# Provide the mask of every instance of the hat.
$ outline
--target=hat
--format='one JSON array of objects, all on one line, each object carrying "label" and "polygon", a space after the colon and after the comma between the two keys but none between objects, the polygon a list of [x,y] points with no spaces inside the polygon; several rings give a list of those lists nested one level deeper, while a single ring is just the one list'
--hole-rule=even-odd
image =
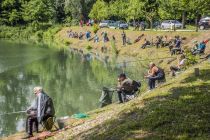
[{"label": "hat", "polygon": [[126,77],[126,74],[124,73],[120,73],[122,74],[118,75],[119,79],[121,77]]}]

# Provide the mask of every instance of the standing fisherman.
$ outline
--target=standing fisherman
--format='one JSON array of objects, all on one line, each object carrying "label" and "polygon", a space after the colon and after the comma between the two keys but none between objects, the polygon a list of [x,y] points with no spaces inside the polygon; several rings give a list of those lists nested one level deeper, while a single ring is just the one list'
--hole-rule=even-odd
[{"label": "standing fisherman", "polygon": [[124,47],[126,44],[126,35],[124,31],[124,29],[122,35],[121,33],[123,44]]}]

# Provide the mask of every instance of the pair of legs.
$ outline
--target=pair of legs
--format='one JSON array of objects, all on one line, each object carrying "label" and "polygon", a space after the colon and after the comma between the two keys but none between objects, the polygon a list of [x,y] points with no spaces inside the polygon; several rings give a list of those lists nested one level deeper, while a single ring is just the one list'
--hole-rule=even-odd
[{"label": "pair of legs", "polygon": [[33,136],[33,131],[34,125],[36,130],[34,131],[38,132],[38,122],[37,117],[28,116],[26,122],[26,132],[29,136]]},{"label": "pair of legs", "polygon": [[162,43],[158,42],[156,44],[156,48],[160,48],[160,44]]},{"label": "pair of legs", "polygon": [[126,100],[126,95],[134,95],[132,94],[125,94],[124,92],[120,91],[116,92],[118,93],[118,98],[120,103],[124,103],[125,102],[129,100]]},{"label": "pair of legs", "polygon": [[126,44],[126,39],[127,38],[123,37],[123,46],[127,45]]},{"label": "pair of legs", "polygon": [[173,77],[174,75],[175,77],[175,72],[179,71],[181,69],[176,66],[171,66],[170,69]]},{"label": "pair of legs", "polygon": [[196,50],[191,53],[194,55],[201,54],[205,52],[202,50]]},{"label": "pair of legs", "polygon": [[175,55],[177,52],[181,52],[182,51],[181,48],[173,48],[171,51],[171,55]]},{"label": "pair of legs", "polygon": [[149,77],[148,81],[148,85],[150,90],[154,89],[155,87],[156,80],[163,80],[164,78],[164,76],[160,74],[160,75],[155,76],[153,77]]},{"label": "pair of legs", "polygon": [[144,49],[149,45],[150,45],[150,43],[146,43],[142,45],[141,48]]}]

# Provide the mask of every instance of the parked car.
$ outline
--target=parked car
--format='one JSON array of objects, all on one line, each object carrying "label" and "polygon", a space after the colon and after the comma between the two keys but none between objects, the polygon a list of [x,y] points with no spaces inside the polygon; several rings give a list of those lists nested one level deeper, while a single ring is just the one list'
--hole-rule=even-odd
[{"label": "parked car", "polygon": [[111,20],[104,20],[100,22],[99,27],[101,28],[108,27],[109,24],[115,22]]},{"label": "parked car", "polygon": [[161,23],[161,28],[164,29],[173,29],[175,25],[175,28],[181,28],[182,27],[182,23],[178,22],[180,21],[174,20],[166,20]]},{"label": "parked car", "polygon": [[129,25],[124,21],[119,21],[115,22],[117,23],[119,29],[128,29]]},{"label": "parked car", "polygon": [[116,29],[118,28],[118,26],[117,22],[110,22],[108,25],[109,28]]},{"label": "parked car", "polygon": [[114,22],[110,22],[108,25],[109,28],[116,29],[128,29],[129,26],[128,23],[127,23],[123,21],[118,21]]},{"label": "parked car", "polygon": [[210,17],[204,17],[206,18],[202,18],[199,22],[199,28],[202,30],[209,28],[210,28]]}]

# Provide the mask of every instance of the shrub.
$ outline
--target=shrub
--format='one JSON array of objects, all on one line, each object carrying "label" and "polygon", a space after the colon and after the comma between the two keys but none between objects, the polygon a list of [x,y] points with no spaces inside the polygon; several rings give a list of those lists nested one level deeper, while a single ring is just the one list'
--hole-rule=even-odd
[{"label": "shrub", "polygon": [[39,30],[41,31],[37,31],[35,34],[35,37],[38,39],[42,39],[43,37],[43,31]]},{"label": "shrub", "polygon": [[116,41],[112,39],[111,42],[112,51],[117,55],[119,54],[119,51],[116,46],[115,42]]},{"label": "shrub", "polygon": [[87,50],[91,50],[92,48],[89,44],[86,48]]},{"label": "shrub", "polygon": [[96,34],[100,28],[99,28],[98,24],[94,24],[93,27],[93,32]]},{"label": "shrub", "polygon": [[65,39],[64,43],[67,47],[68,46],[72,43],[70,41],[66,40]]},{"label": "shrub", "polygon": [[185,55],[187,59],[186,64],[186,66],[190,66],[195,64],[198,63],[198,57],[192,54],[190,49],[189,48],[185,50]]}]

